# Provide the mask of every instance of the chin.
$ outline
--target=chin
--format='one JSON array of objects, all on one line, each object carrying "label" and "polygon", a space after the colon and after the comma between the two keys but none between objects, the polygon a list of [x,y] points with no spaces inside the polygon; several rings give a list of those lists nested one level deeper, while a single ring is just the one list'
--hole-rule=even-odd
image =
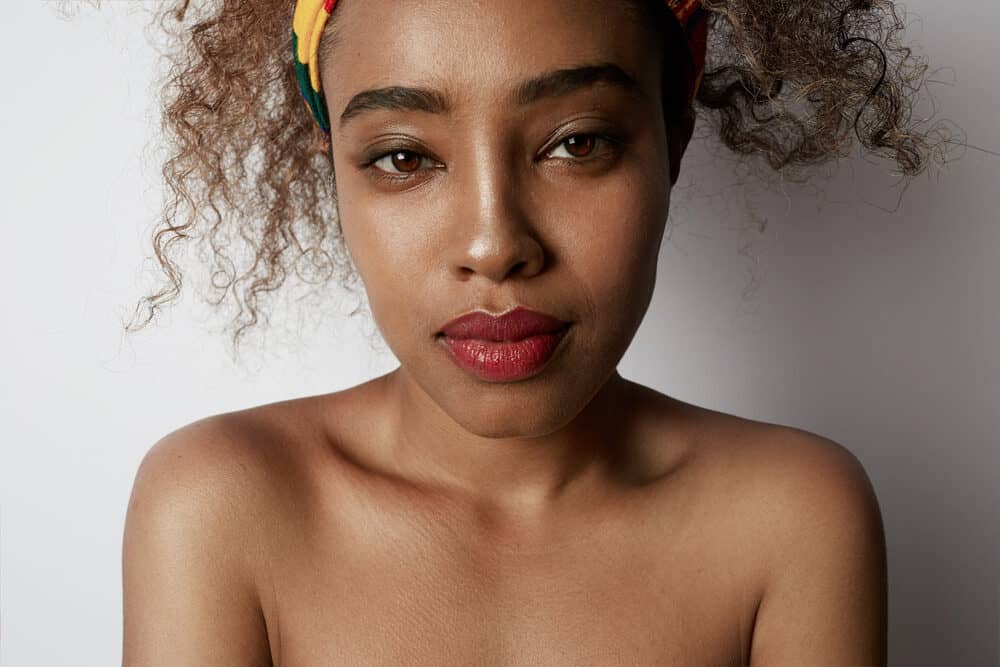
[{"label": "chin", "polygon": [[440,407],[458,424],[467,431],[483,438],[532,438],[546,436],[568,425],[586,406],[601,387],[599,378],[582,378],[555,372],[512,383],[487,383],[477,382],[447,387],[444,394],[439,394],[435,399]]},{"label": "chin", "polygon": [[481,437],[498,439],[513,438],[527,439],[545,436],[558,430],[570,422],[578,411],[565,410],[565,402],[561,408],[550,405],[538,405],[535,401],[523,402],[512,400],[507,401],[495,396],[473,407],[466,404],[460,404],[447,411],[453,419],[467,431]]}]

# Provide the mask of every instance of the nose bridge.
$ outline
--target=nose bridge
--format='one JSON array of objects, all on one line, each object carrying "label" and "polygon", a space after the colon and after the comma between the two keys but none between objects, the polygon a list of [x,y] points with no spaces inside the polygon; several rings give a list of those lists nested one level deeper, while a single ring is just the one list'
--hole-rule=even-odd
[{"label": "nose bridge", "polygon": [[528,275],[539,272],[542,262],[542,249],[529,213],[523,174],[514,151],[507,148],[501,138],[501,133],[484,129],[466,144],[469,148],[457,169],[462,173],[457,180],[456,211],[458,228],[466,231],[455,236],[457,247],[452,269],[464,273],[478,273],[498,283],[514,271]]}]

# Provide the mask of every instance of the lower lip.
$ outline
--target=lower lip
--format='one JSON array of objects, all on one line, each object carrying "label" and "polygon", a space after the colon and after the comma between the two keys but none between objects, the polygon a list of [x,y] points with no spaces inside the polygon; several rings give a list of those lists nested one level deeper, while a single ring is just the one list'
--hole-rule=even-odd
[{"label": "lower lip", "polygon": [[495,381],[512,381],[526,378],[538,372],[551,358],[567,332],[568,327],[556,332],[532,336],[516,341],[495,341],[472,339],[458,339],[442,336],[441,339],[448,350],[450,358],[461,368],[480,378]]}]

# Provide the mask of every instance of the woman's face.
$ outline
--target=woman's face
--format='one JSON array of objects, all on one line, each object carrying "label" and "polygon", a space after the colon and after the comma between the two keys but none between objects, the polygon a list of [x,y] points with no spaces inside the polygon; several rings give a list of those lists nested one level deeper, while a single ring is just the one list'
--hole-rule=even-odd
[{"label": "woman's face", "polygon": [[[383,337],[401,363],[401,372],[465,429],[489,437],[531,437],[551,432],[572,421],[611,376],[641,322],[651,297],[670,194],[668,144],[661,107],[659,62],[652,39],[623,4],[589,0],[537,0],[529,3],[458,0],[367,0],[340,3],[333,16],[335,34],[320,68],[330,116],[341,228]],[[453,363],[437,334],[448,320],[477,309],[501,314],[518,304],[573,323],[543,371],[516,382],[490,382],[471,375]],[[355,100],[352,112],[341,118],[352,99],[368,90],[394,87],[420,89]],[[526,88],[526,82],[576,68],[588,68]]]}]

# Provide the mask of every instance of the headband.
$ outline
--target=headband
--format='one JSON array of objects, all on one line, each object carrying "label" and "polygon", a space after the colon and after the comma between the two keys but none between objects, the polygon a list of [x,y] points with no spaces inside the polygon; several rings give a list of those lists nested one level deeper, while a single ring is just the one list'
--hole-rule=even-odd
[{"label": "headband", "polygon": [[[320,39],[328,19],[339,0],[297,0],[293,21],[292,42],[296,74],[301,93],[309,110],[324,133],[329,134],[329,118],[319,79],[318,56]],[[683,79],[689,103],[693,100],[700,83],[705,61],[707,29],[707,15],[701,4],[701,0],[666,0],[666,4],[678,21],[687,39],[692,67],[686,70]]]}]

